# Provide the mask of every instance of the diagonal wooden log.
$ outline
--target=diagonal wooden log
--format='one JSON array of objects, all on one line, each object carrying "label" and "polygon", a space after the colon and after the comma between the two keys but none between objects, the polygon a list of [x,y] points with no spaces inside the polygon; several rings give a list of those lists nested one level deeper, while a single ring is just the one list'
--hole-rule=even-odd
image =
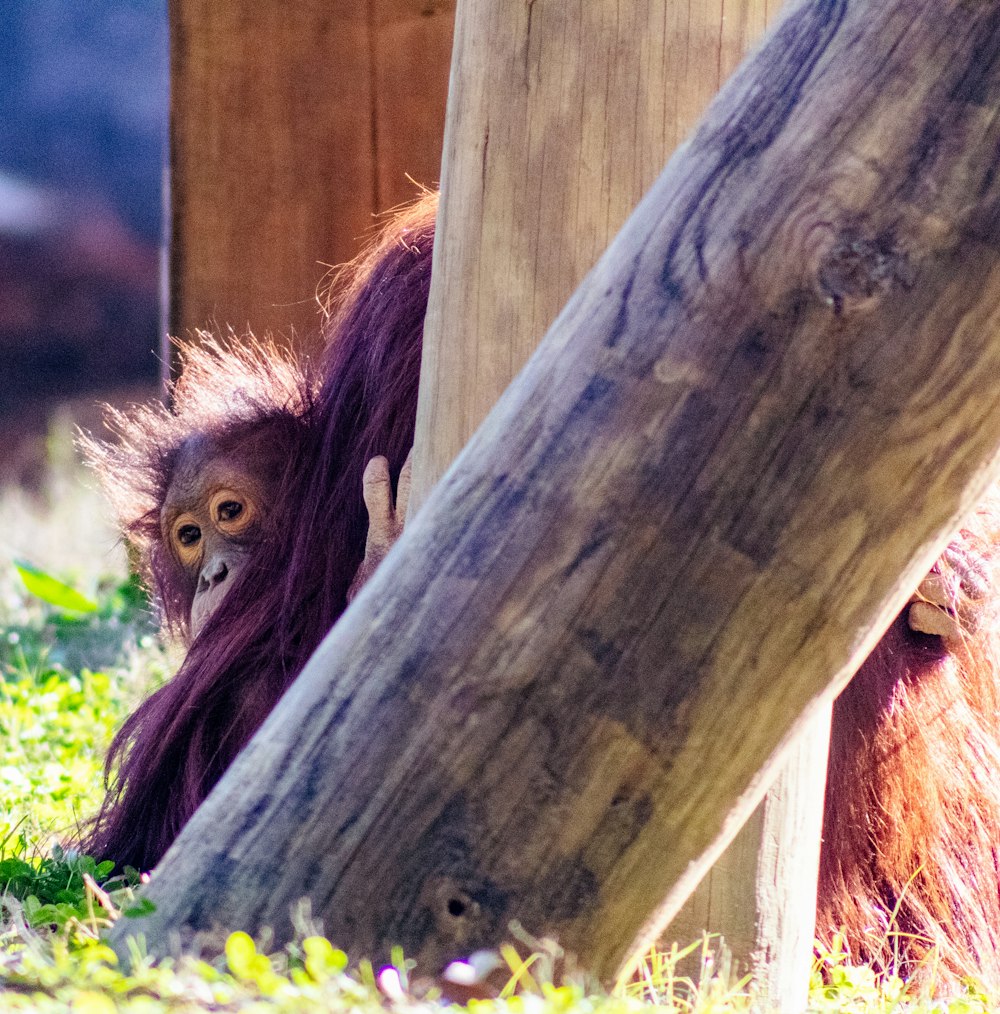
[{"label": "diagonal wooden log", "polygon": [[354,953],[380,957],[397,942],[426,969],[503,937],[511,920],[558,938],[606,980],[670,917],[761,795],[778,747],[848,678],[1000,465],[1000,177],[1000,2],[957,0],[811,0],[790,13],[718,96],[694,138],[669,165],[369,585],[158,867],[146,892],[157,908],[150,917],[118,923],[112,941],[143,931],[154,954],[183,926],[271,927],[288,934],[290,903],[306,894],[331,935]]}]

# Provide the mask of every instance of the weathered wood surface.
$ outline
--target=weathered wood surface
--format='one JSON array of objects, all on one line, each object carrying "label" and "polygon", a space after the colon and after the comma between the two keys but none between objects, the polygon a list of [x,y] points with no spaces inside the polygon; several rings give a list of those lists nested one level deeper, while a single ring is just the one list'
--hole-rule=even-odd
[{"label": "weathered wood surface", "polygon": [[[823,800],[830,743],[832,707],[817,708],[810,722],[805,723],[782,764],[779,775],[748,823],[757,834],[752,864],[757,876],[751,905],[746,906],[754,915],[752,965],[758,975],[758,986],[776,1010],[788,1013],[807,1008],[810,974],[814,958],[816,897],[815,885],[818,877],[823,819]],[[730,919],[737,906],[732,903],[725,911]],[[745,837],[742,829],[730,847]]]},{"label": "weathered wood surface", "polygon": [[315,293],[328,265],[342,263],[355,255],[374,228],[373,215],[415,194],[405,174],[432,184],[438,177],[455,0],[380,0],[366,5],[340,0],[256,0],[251,4],[190,0],[171,0],[171,243],[169,329],[176,335],[210,325],[290,336],[293,329],[304,348],[317,344],[320,315]]},{"label": "weathered wood surface", "polygon": [[[719,87],[777,14],[777,0],[679,5],[669,0],[633,5],[623,19],[614,4],[593,3],[584,11],[553,3],[515,9],[503,31],[496,31],[496,7],[473,3],[461,7],[454,58],[455,88],[449,108],[437,256],[424,341],[412,514],[513,378],[588,268],[606,247],[681,140],[689,134]],[[753,970],[758,989],[785,1012],[803,1008],[807,1000],[815,923],[815,900],[826,769],[822,718],[799,749],[790,751],[781,786],[764,801],[667,929],[665,940],[687,944],[708,931],[722,939],[737,968]],[[777,841],[782,843],[781,877],[774,876]],[[588,115],[565,116],[582,105]],[[781,791],[791,785],[809,787],[808,791]],[[757,960],[779,954],[782,961]]]},{"label": "weathered wood surface", "polygon": [[456,0],[374,0],[372,7],[373,73],[374,88],[375,210],[385,211],[415,197],[414,183],[434,187],[440,180],[446,104],[454,29]]},{"label": "weathered wood surface", "polygon": [[499,939],[515,917],[532,932],[553,934],[607,979],[673,915],[765,791],[776,749],[847,679],[999,468],[1000,183],[994,169],[1000,134],[1000,3],[813,0],[793,11],[718,96],[692,142],[678,153],[352,608],[168,854],[146,890],[157,911],[119,924],[112,940],[142,931],[154,952],[165,950],[174,929],[216,923],[289,932],[289,904],[307,894],[329,933],[355,953],[380,957],[395,942],[426,968]]},{"label": "weathered wood surface", "polygon": [[583,4],[479,2],[462,4],[456,22],[451,96],[445,139],[443,191],[422,366],[411,516],[529,357],[555,317],[662,170],[673,151],[689,135],[713,97],[779,9],[779,0],[705,0],[684,4],[669,0],[642,0],[627,4],[599,0]]},{"label": "weathered wood surface", "polygon": [[[710,945],[713,951],[725,951],[739,972],[753,972],[755,993],[763,1008],[790,1014],[806,1009],[814,952],[816,901],[827,759],[830,745],[831,707],[819,708],[787,750],[767,794],[665,930],[661,943],[690,944],[707,931],[714,935]],[[699,975],[700,951],[679,964],[680,974]]]}]

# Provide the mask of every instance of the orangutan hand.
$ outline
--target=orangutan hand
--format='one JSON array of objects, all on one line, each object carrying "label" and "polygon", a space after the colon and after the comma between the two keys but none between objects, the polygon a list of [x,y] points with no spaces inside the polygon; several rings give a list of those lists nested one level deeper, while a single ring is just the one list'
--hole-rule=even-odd
[{"label": "orangutan hand", "polygon": [[948,648],[955,647],[980,627],[983,611],[983,600],[989,592],[990,583],[985,562],[979,555],[959,543],[952,543],[920,585],[909,603],[908,624],[913,631],[941,637]]},{"label": "orangutan hand", "polygon": [[410,490],[412,449],[401,470],[394,504],[388,461],[384,456],[377,456],[368,462],[363,475],[363,497],[368,512],[369,522],[364,558],[352,582],[347,594],[347,601],[351,602],[374,572],[402,533],[406,515]]}]

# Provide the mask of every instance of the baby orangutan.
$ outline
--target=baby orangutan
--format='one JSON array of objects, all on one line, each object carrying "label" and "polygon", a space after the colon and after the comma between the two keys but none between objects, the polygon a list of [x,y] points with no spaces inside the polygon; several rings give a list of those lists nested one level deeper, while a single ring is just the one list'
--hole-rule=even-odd
[{"label": "baby orangutan", "polygon": [[[175,584],[191,607],[187,627],[190,639],[196,638],[242,572],[250,555],[257,551],[261,541],[274,538],[270,527],[280,522],[272,513],[281,472],[280,446],[266,439],[267,434],[253,429],[227,447],[200,436],[193,437],[180,447],[160,512],[161,540],[169,549],[169,564],[175,568]],[[410,459],[403,465],[394,499],[387,458],[378,455],[369,462],[363,475],[362,494],[369,518],[365,554],[346,596],[351,601],[401,534],[410,488]]]},{"label": "baby orangutan", "polygon": [[209,340],[186,348],[171,407],[149,406],[110,416],[117,442],[84,441],[84,450],[101,477],[167,630],[188,646],[178,674],[141,704],[114,738],[107,762],[109,792],[81,847],[143,871],[155,865],[208,792],[269,713],[400,532],[409,485],[405,461],[413,441],[423,322],[429,285],[436,196],[432,195],[401,214],[369,252],[337,277],[338,297],[325,327],[328,348],[317,366],[296,362],[289,354],[254,344],[229,348]]},{"label": "baby orangutan", "polygon": [[177,581],[190,605],[189,636],[196,637],[243,569],[246,558],[261,538],[267,538],[266,522],[274,519],[269,515],[280,470],[275,449],[257,433],[249,433],[234,449],[226,449],[205,438],[193,438],[180,448],[160,514],[161,537],[177,570]]}]

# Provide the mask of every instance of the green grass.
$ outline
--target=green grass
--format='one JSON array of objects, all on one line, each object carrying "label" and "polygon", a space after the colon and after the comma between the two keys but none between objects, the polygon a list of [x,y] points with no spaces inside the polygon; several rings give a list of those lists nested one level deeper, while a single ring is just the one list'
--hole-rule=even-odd
[{"label": "green grass", "polygon": [[[172,661],[157,640],[143,596],[126,575],[124,555],[105,519],[100,498],[64,463],[46,499],[0,492],[0,1011],[162,1012],[167,1011],[339,1011],[375,1014],[389,1007],[407,1014],[433,1010],[439,986],[409,981],[413,972],[401,954],[381,978],[367,965],[349,970],[344,954],[322,937],[305,912],[299,913],[297,940],[280,949],[236,931],[225,938],[224,953],[188,954],[177,961],[154,964],[137,951],[126,970],[101,940],[103,931],[137,907],[135,871],[118,871],[64,847],[76,826],[96,809],[103,792],[103,757],[113,731],[136,702],[169,674]],[[503,950],[498,982],[507,981],[500,999],[468,1001],[471,1014],[624,1014],[654,1010],[725,1014],[753,1009],[752,989],[730,973],[708,942],[682,967],[701,967],[695,982],[678,975],[678,955],[652,954],[637,980],[615,995],[605,995],[566,973],[555,945],[524,940],[519,950]],[[946,1011],[952,1014],[992,1010],[988,998],[971,986],[966,995],[941,1002],[907,994],[899,979],[878,980],[871,969],[853,967],[841,951],[818,958],[810,1004],[813,1011]]]}]

